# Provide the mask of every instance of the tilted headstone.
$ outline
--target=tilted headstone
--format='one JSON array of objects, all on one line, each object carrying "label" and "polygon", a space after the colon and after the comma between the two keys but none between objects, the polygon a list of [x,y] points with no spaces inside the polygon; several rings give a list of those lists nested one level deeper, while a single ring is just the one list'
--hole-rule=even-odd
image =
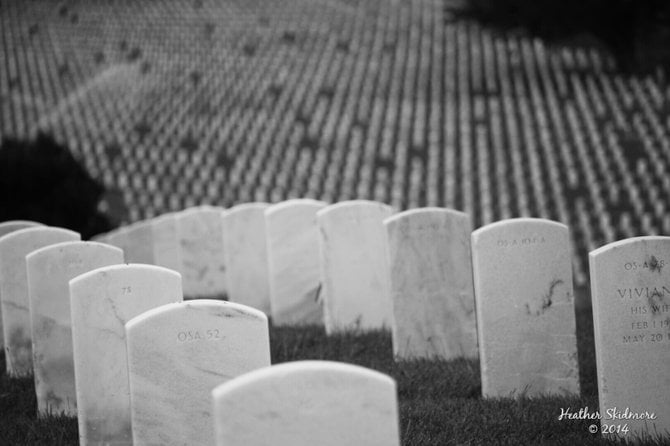
[{"label": "tilted headstone", "polygon": [[213,390],[216,442],[217,446],[258,446],[270,444],[298,446],[339,446],[344,445],[389,446],[400,445],[396,388],[395,381],[387,375],[355,365],[328,361],[299,361],[277,365],[252,372],[220,385]]},{"label": "tilted headstone", "polygon": [[459,357],[477,358],[478,354],[476,321],[470,245],[471,225],[468,215],[458,211],[441,208],[424,208],[405,211],[385,220],[390,254],[390,272],[394,314],[393,335],[394,354],[397,359],[416,358],[432,358],[451,359]]},{"label": "tilted headstone", "polygon": [[486,397],[531,396],[554,394],[579,394],[579,386],[573,289],[569,235],[567,227],[560,223],[542,219],[518,218],[490,224],[472,233],[473,266],[482,385],[482,393]]},{"label": "tilted headstone", "polygon": [[126,228],[125,235],[127,242],[125,253],[126,262],[131,263],[137,263],[154,264],[154,256],[153,239],[152,222],[150,221],[142,221],[134,223]]},{"label": "tilted headstone", "polygon": [[168,213],[155,218],[152,221],[153,247],[153,256],[155,264],[178,272],[182,271],[181,249],[177,231],[177,226],[176,213]]},{"label": "tilted headstone", "polygon": [[37,249],[53,244],[69,241],[75,241],[80,239],[80,235],[75,232],[61,228],[37,226],[15,231],[0,238],[0,297],[2,301],[2,313],[7,373],[11,376],[27,375],[33,373],[31,328],[26,261],[26,255]]},{"label": "tilted headstone", "polygon": [[[0,238],[12,232],[22,229],[38,226],[42,226],[42,224],[37,222],[30,221],[24,220],[11,220],[0,223]],[[4,348],[4,336],[2,326],[2,319],[1,304],[0,307],[0,347]]]},{"label": "tilted headstone", "polygon": [[[595,345],[602,433],[628,438],[640,436],[661,434],[670,439],[670,330],[670,237],[646,236],[614,242],[593,251],[589,255]],[[625,424],[627,432],[622,431]]]},{"label": "tilted headstone", "polygon": [[152,308],[182,300],[181,276],[177,273],[161,267],[141,264],[128,264],[104,267],[83,274],[70,281],[72,329],[80,444],[132,444],[131,420],[125,330],[124,326],[130,319]]},{"label": "tilted headstone", "polygon": [[325,328],[328,333],[356,328],[369,329],[391,328],[393,316],[388,263],[388,252],[386,236],[384,231],[383,220],[393,215],[393,209],[389,206],[381,203],[363,200],[353,200],[330,205],[317,212],[317,218],[320,252],[321,279],[324,298],[323,307]]},{"label": "tilted headstone", "polygon": [[204,299],[166,305],[148,311],[132,319],[126,325],[133,437],[134,445],[214,445],[211,392],[216,386],[244,373],[270,365],[270,348],[267,316],[257,309],[234,303]]},{"label": "tilted headstone", "polygon": [[32,252],[26,258],[32,332],[33,365],[38,411],[41,415],[63,413],[70,416],[76,416],[76,398],[72,338],[69,281],[74,278],[88,271],[105,266],[124,263],[123,250],[103,243],[75,241],[51,245]]},{"label": "tilted headstone", "polygon": [[227,294],[226,287],[223,240],[222,217],[223,208],[208,206],[201,206],[184,210],[176,216],[181,252],[183,285],[185,298],[226,298]]},{"label": "tilted headstone", "polygon": [[265,210],[272,323],[278,325],[323,324],[323,313],[321,299],[320,268],[319,264],[320,260],[316,218],[317,211],[325,207],[326,203],[310,199],[294,199],[270,206]]},{"label": "tilted headstone", "polygon": [[230,301],[248,305],[270,314],[270,304],[267,247],[264,211],[269,205],[265,203],[249,203],[235,206],[225,212],[223,216],[223,227],[227,288]]}]

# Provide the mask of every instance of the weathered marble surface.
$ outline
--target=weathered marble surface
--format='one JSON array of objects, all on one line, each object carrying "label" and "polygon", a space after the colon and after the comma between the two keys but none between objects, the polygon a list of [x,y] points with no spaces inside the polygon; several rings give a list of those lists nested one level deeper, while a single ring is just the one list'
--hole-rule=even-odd
[{"label": "weathered marble surface", "polygon": [[185,298],[223,298],[227,297],[226,278],[226,272],[223,242],[222,216],[223,208],[208,206],[200,206],[180,212],[177,216],[177,227],[181,251],[183,285]]},{"label": "weathered marble surface", "polygon": [[257,309],[234,303],[204,299],[166,305],[147,311],[126,323],[133,438],[134,445],[214,445],[211,392],[216,386],[242,374],[270,365],[270,348],[267,316]]},{"label": "weathered marble surface", "polygon": [[76,416],[76,400],[69,286],[70,280],[88,271],[105,266],[124,263],[123,252],[120,248],[100,243],[75,241],[55,244],[34,251],[26,257],[30,307],[33,365],[38,411],[40,415],[64,413],[70,416]]},{"label": "weathered marble surface", "polygon": [[14,231],[0,238],[0,289],[7,373],[12,376],[26,375],[33,372],[31,329],[26,261],[26,255],[37,249],[56,243],[80,240],[80,235],[75,232],[60,228],[39,226]]},{"label": "weathered marble surface", "polygon": [[390,254],[390,278],[394,308],[393,341],[394,354],[397,359],[418,358],[432,358],[449,359],[478,356],[476,319],[470,245],[471,227],[469,216],[462,212],[441,208],[424,208],[405,211],[385,220]]},{"label": "weathered marble surface", "polygon": [[323,306],[325,328],[328,333],[353,329],[370,329],[391,328],[393,317],[387,242],[382,221],[393,214],[393,210],[390,206],[377,202],[362,200],[353,200],[330,205],[318,211],[317,218],[320,252],[321,279],[324,293]]},{"label": "weathered marble surface", "polygon": [[147,220],[134,223],[126,227],[125,234],[127,242],[125,252],[125,258],[128,263],[136,263],[155,264],[154,254],[153,239],[152,220]]},{"label": "weathered marble surface", "polygon": [[[0,223],[0,238],[8,234],[17,230],[24,229],[37,226],[42,226],[42,224],[37,222],[30,221],[24,220],[12,220]],[[2,327],[2,319],[1,304],[0,307],[0,347],[4,348],[4,335]]]},{"label": "weathered marble surface", "polygon": [[227,286],[230,301],[236,302],[256,308],[269,315],[270,311],[269,281],[264,210],[270,205],[266,203],[249,203],[235,206],[226,211],[223,215],[223,229]]},{"label": "weathered marble surface", "polygon": [[127,264],[110,266],[94,270],[70,280],[72,331],[80,445],[132,445],[131,419],[125,332],[124,324],[132,318],[152,308],[182,300],[181,277],[177,272],[160,267],[141,264]]},{"label": "weathered marble surface", "polygon": [[320,280],[320,259],[316,218],[317,211],[325,207],[326,203],[310,199],[293,199],[270,206],[265,211],[271,307],[272,324],[283,325],[316,324],[323,325],[322,292]]},{"label": "weathered marble surface", "polygon": [[152,219],[153,255],[155,264],[181,273],[182,269],[181,249],[177,231],[177,226],[176,213],[168,213]]},{"label": "weathered marble surface", "polygon": [[105,243],[118,247],[124,251],[124,257],[128,247],[129,241],[127,235],[128,229],[127,225],[113,230],[107,233]]},{"label": "weathered marble surface", "polygon": [[493,223],[472,233],[473,266],[482,382],[482,392],[485,397],[532,396],[551,394],[579,394],[579,386],[572,272],[568,228],[563,224],[541,219],[519,218]]},{"label": "weathered marble surface", "polygon": [[216,387],[213,391],[216,440],[217,446],[264,446],[269,444],[299,446],[339,446],[346,445],[391,446],[400,444],[398,420],[398,410],[395,381],[389,376],[359,366],[329,361],[298,361],[273,366],[252,372]]},{"label": "weathered marble surface", "polygon": [[[647,434],[666,433],[666,439],[670,437],[670,319],[670,237],[650,236],[627,239],[612,243],[589,253],[595,343],[601,420],[601,425],[620,425],[627,424],[630,430],[627,434],[618,434],[623,438]],[[643,419],[614,419],[611,411],[615,409],[619,412],[628,411]],[[645,412],[656,414],[656,420],[647,419]]]}]

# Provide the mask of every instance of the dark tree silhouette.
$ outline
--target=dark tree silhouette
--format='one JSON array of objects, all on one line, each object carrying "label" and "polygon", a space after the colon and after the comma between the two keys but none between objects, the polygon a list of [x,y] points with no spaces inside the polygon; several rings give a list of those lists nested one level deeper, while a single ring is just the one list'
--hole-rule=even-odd
[{"label": "dark tree silhouette", "polygon": [[29,141],[8,138],[3,140],[0,149],[0,221],[20,219],[34,220],[49,225],[67,228],[81,233],[83,240],[93,235],[110,230],[111,226],[107,217],[98,211],[98,203],[105,193],[102,185],[94,180],[67,148],[55,142],[51,136],[40,134],[36,139]]}]

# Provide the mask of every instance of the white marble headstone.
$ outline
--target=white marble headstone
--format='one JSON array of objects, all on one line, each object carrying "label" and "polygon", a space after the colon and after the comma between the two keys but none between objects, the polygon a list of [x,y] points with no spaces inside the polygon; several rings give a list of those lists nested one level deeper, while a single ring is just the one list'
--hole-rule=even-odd
[{"label": "white marble headstone", "polygon": [[[0,223],[0,238],[8,234],[17,230],[24,229],[37,226],[42,226],[42,224],[37,222],[30,221],[24,220],[12,220]],[[0,307],[0,347],[4,348],[4,336],[2,326],[2,319],[1,304]]]},{"label": "white marble headstone", "polygon": [[383,221],[394,213],[390,206],[377,202],[362,200],[353,200],[330,205],[317,212],[317,221],[319,232],[321,279],[324,297],[323,302],[324,322],[327,333],[352,329],[370,329],[391,328],[393,316],[388,261],[388,250]]},{"label": "white marble headstone", "polygon": [[26,255],[37,249],[56,243],[80,240],[80,235],[75,232],[61,228],[43,226],[23,229],[12,232],[0,238],[0,297],[2,301],[2,313],[7,373],[12,376],[26,375],[33,373],[31,338],[31,328],[26,261]]},{"label": "white marble headstone", "polygon": [[142,221],[134,223],[126,228],[125,235],[127,242],[125,253],[125,258],[128,263],[137,263],[154,264],[154,254],[153,241],[152,220],[147,221]]},{"label": "white marble headstone", "polygon": [[132,444],[130,404],[125,330],[124,326],[130,319],[152,308],[182,300],[181,276],[176,272],[160,267],[142,264],[112,265],[91,271],[70,280],[72,330],[80,444]]},{"label": "white marble headstone", "polygon": [[458,211],[441,208],[411,209],[391,217],[384,222],[387,231],[390,255],[391,285],[394,311],[393,342],[394,355],[397,359],[418,358],[430,358],[451,359],[462,357],[476,358],[478,354],[476,321],[470,245],[471,225],[468,215]]},{"label": "white marble headstone", "polygon": [[198,206],[181,212],[176,216],[178,236],[180,241],[184,294],[186,298],[226,298],[227,294],[222,222],[223,208],[210,206]]},{"label": "white marble headstone", "polygon": [[123,252],[120,248],[101,243],[76,241],[51,245],[32,252],[26,257],[28,285],[29,292],[34,374],[38,411],[41,415],[63,413],[70,416],[76,416],[76,400],[70,304],[69,281],[81,274],[100,267],[124,263]]},{"label": "white marble headstone", "polygon": [[338,446],[347,445],[392,446],[400,444],[398,420],[398,408],[395,381],[389,376],[360,366],[328,361],[298,361],[273,366],[249,373],[216,387],[213,392],[216,441],[217,446],[264,446],[269,444],[299,446]]},{"label": "white marble headstone", "polygon": [[153,245],[154,252],[153,257],[156,265],[171,269],[178,272],[182,272],[181,250],[177,230],[177,226],[176,213],[168,213],[155,218],[152,221]]},{"label": "white marble headstone", "polygon": [[107,233],[106,241],[105,243],[115,246],[123,250],[124,252],[128,250],[128,236],[127,238],[128,227],[124,226],[115,229]]},{"label": "white marble headstone", "polygon": [[310,199],[294,199],[270,206],[265,211],[272,322],[276,325],[323,324],[322,295],[320,279],[320,259],[316,218],[316,212],[325,207],[326,203]]},{"label": "white marble headstone", "polygon": [[268,272],[267,249],[264,211],[269,205],[265,203],[249,203],[235,206],[226,211],[223,215],[223,228],[227,287],[229,300],[254,307],[270,315],[269,279]]},{"label": "white marble headstone", "polygon": [[579,386],[573,289],[569,235],[567,227],[560,223],[542,219],[520,218],[493,223],[477,230],[472,234],[473,265],[482,384],[482,392],[485,397],[534,396],[553,394],[579,394]]},{"label": "white marble headstone", "polygon": [[[589,253],[594,331],[601,421],[601,425],[628,425],[629,433],[612,433],[627,439],[637,435],[649,435],[664,434],[666,439],[670,437],[670,333],[670,237],[648,236],[628,239],[611,243]],[[615,418],[615,415],[625,415],[626,411],[634,418]]]},{"label": "white marble headstone", "polygon": [[214,445],[211,392],[216,386],[244,373],[270,365],[270,348],[267,316],[258,310],[241,304],[202,299],[166,305],[148,311],[132,319],[126,325],[133,437],[134,445]]}]

